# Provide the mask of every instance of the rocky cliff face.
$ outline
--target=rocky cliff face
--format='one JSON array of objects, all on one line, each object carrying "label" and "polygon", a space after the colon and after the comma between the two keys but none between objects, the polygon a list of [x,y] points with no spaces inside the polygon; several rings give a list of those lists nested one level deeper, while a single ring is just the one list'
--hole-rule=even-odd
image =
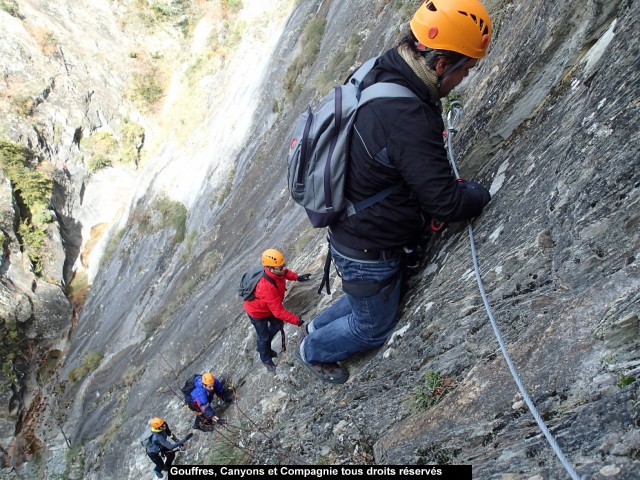
[{"label": "rocky cliff face", "polygon": [[[475,283],[466,226],[452,225],[431,239],[424,267],[413,279],[395,332],[383,347],[347,361],[352,378],[342,386],[319,384],[294,362],[289,351],[280,354],[277,376],[268,375],[257,358],[253,331],[234,292],[238,277],[268,245],[283,249],[292,269],[320,275],[325,249],[324,233],[309,228],[303,213],[288,198],[284,177],[289,127],[299,112],[351,66],[395,44],[415,6],[411,2],[322,1],[279,4],[264,13],[261,28],[251,29],[262,42],[259,56],[242,41],[216,74],[197,77],[205,92],[222,80],[224,90],[195,94],[177,74],[154,123],[141,117],[136,121],[165,129],[151,162],[141,164],[121,216],[81,224],[115,224],[92,251],[108,253],[90,277],[94,281],[67,346],[63,340],[72,319],[60,286],[12,274],[20,254],[11,223],[16,208],[7,182],[2,191],[4,246],[2,299],[9,316],[46,341],[42,351],[59,350],[51,364],[65,353],[61,373],[30,382],[30,401],[11,393],[12,410],[21,419],[13,436],[10,416],[2,424],[3,447],[20,474],[66,475],[70,478],[135,478],[151,465],[136,441],[150,416],[163,416],[180,436],[188,432],[192,418],[180,403],[179,388],[190,373],[211,370],[235,383],[238,401],[224,412],[230,425],[214,434],[199,434],[180,455],[180,463],[472,463],[475,478],[569,478],[524,404],[502,356]],[[497,31],[489,55],[460,91],[466,109],[453,142],[461,175],[491,186],[493,201],[473,226],[480,271],[491,308],[515,366],[534,403],[577,472],[589,478],[635,479],[640,475],[639,334],[640,175],[638,171],[638,25],[637,1],[558,3],[487,1]],[[314,285],[293,284],[286,305],[309,320],[340,295],[339,279],[333,278],[333,295],[317,296]],[[211,12],[194,27],[189,54],[203,62],[203,40],[217,25]],[[310,48],[305,40],[326,19],[318,57],[298,73],[293,68]],[[66,215],[77,219],[80,192],[69,187],[59,195],[71,206]],[[41,460],[20,465],[19,447],[40,449]],[[71,146],[50,156],[57,169],[70,157]],[[287,325],[288,350],[295,346],[300,333]],[[43,9],[26,10],[24,17],[50,18]],[[39,318],[61,318],[58,328],[44,327]],[[91,72],[91,54],[76,60]],[[35,315],[36,305],[42,313],[53,307],[58,316]],[[230,107],[250,99],[236,116]],[[113,24],[104,19],[103,42]],[[251,22],[250,8],[237,16]],[[23,418],[38,418],[27,430]],[[84,197],[94,188],[85,182]],[[28,138],[12,133],[13,142]],[[192,125],[187,133],[176,125]]]}]

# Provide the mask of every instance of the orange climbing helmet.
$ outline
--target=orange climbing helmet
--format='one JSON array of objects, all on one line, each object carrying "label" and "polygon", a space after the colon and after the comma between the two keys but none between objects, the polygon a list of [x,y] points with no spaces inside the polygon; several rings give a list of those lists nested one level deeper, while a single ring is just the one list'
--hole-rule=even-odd
[{"label": "orange climbing helmet", "polygon": [[266,249],[262,254],[262,265],[272,267],[282,267],[285,263],[285,259],[283,254],[277,250],[273,249]]},{"label": "orange climbing helmet", "polygon": [[149,421],[149,424],[152,428],[156,429],[160,429],[165,423],[165,422],[162,418],[158,417],[155,417]]},{"label": "orange climbing helmet", "polygon": [[478,59],[485,56],[492,34],[492,27],[490,18],[485,8],[479,0],[425,0],[414,15],[410,22],[410,27],[417,40],[425,46],[431,49],[457,52],[467,57]]},{"label": "orange climbing helmet", "polygon": [[213,385],[215,381],[215,379],[213,375],[210,373],[208,372],[203,374],[201,380],[203,385]]}]

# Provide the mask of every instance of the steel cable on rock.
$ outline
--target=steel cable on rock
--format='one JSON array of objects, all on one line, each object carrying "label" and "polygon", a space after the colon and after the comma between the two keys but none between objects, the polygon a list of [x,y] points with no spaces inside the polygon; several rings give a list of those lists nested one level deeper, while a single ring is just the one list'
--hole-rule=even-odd
[{"label": "steel cable on rock", "polygon": [[[572,479],[577,480],[582,479],[573,466],[564,454],[553,436],[542,419],[523,384],[511,360],[490,307],[483,285],[480,273],[477,257],[471,221],[468,221],[468,229],[471,252],[474,267],[475,275],[480,293],[494,332],[505,360],[523,398],[537,423],[551,447]],[[458,131],[455,126],[463,111],[462,103],[455,101],[451,105],[447,117],[447,147],[450,164],[456,178],[460,178],[457,167],[452,145],[452,137]]]}]

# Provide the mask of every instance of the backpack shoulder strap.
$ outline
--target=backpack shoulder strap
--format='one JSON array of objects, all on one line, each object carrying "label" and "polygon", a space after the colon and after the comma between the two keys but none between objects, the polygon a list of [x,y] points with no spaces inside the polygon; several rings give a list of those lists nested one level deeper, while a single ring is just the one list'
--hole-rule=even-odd
[{"label": "backpack shoulder strap", "polygon": [[263,272],[262,277],[264,278],[276,288],[277,288],[277,286],[276,281],[266,274],[266,272]]},{"label": "backpack shoulder strap", "polygon": [[409,89],[399,84],[387,82],[380,82],[372,85],[363,90],[361,94],[358,106],[361,106],[370,101],[377,98],[383,98],[387,97],[398,98],[417,98],[417,96]]},{"label": "backpack shoulder strap", "polygon": [[364,78],[369,72],[373,67],[378,58],[379,57],[373,57],[368,60],[359,67],[351,76],[348,81],[349,83],[358,87]]},{"label": "backpack shoulder strap", "polygon": [[378,82],[361,91],[360,90],[360,85],[363,80],[376,63],[378,57],[373,57],[360,66],[349,79],[348,83],[358,87],[358,94],[359,98],[358,107],[376,98],[383,98],[387,97],[400,98],[404,97],[406,98],[417,97],[411,90],[399,84],[388,82]]}]

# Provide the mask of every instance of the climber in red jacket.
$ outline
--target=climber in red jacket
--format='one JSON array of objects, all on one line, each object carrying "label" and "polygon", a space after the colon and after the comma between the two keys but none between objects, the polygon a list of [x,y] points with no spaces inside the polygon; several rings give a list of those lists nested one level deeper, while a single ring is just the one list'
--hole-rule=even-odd
[{"label": "climber in red jacket", "polygon": [[274,249],[266,249],[262,255],[262,264],[265,272],[256,285],[254,294],[255,298],[244,302],[244,308],[257,332],[257,350],[263,363],[270,372],[275,372],[276,366],[271,359],[278,355],[271,347],[271,342],[275,335],[283,329],[284,321],[300,327],[304,323],[300,317],[284,308],[283,303],[286,287],[286,280],[303,282],[309,280],[310,274],[299,275],[286,267],[285,259],[282,253]]}]

